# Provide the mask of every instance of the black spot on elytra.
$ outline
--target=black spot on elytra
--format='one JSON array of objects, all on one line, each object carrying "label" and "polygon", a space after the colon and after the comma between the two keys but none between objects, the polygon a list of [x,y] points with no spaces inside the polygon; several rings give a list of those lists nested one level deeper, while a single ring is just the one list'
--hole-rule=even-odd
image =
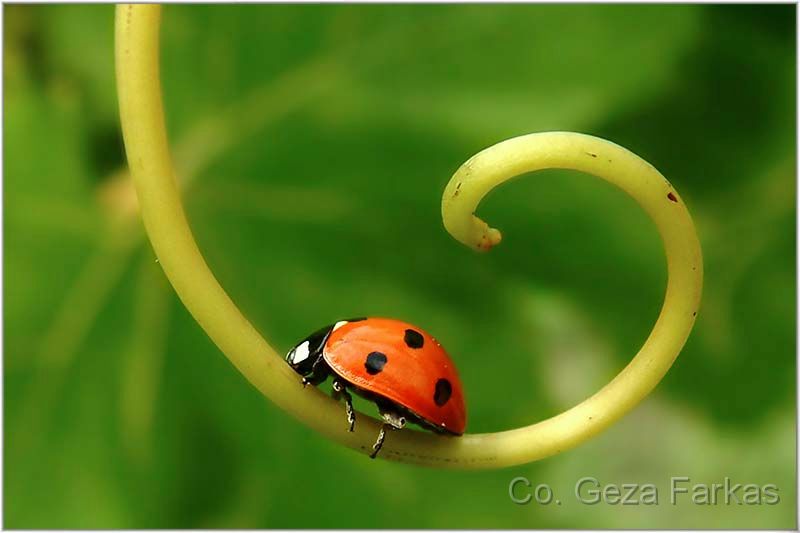
[{"label": "black spot on elytra", "polygon": [[404,340],[407,346],[413,349],[418,349],[423,347],[424,343],[424,339],[422,335],[418,332],[414,330],[410,329],[405,329]]},{"label": "black spot on elytra", "polygon": [[371,375],[375,375],[381,372],[388,360],[386,355],[380,352],[371,352],[367,357],[365,363],[365,367],[367,372]]},{"label": "black spot on elytra", "polygon": [[452,393],[452,387],[450,382],[447,379],[441,378],[436,382],[435,389],[433,398],[436,405],[441,407],[448,401]]},{"label": "black spot on elytra", "polygon": [[677,202],[677,198],[674,193],[670,192],[667,196],[670,201],[678,203]]}]

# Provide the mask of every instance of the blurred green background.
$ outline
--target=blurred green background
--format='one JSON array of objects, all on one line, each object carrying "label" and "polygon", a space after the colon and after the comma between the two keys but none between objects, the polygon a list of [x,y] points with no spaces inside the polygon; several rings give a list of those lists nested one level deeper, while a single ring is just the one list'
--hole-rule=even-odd
[{"label": "blurred green background", "polygon": [[[502,187],[482,205],[481,215],[504,231],[504,243],[487,255],[476,255],[446,235],[439,214],[440,195],[449,177],[470,155],[503,139],[534,131],[571,130],[607,137],[644,157],[670,179],[692,211],[704,247],[706,286],[696,328],[676,364],[653,394],[613,428],[574,450],[531,465],[487,472],[452,472],[374,461],[330,443],[265,401],[222,356],[176,298],[146,241],[125,172],[114,85],[112,5],[8,6],[4,7],[4,307],[5,524],[7,528],[371,527],[576,528],[796,527],[795,320],[795,6],[638,5],[337,5],[167,6],[163,22],[163,86],[168,123],[192,229],[214,273],[258,329],[281,351],[323,324],[352,315],[394,316],[419,324],[442,341],[458,364],[466,388],[470,432],[506,429],[550,417],[593,393],[625,365],[647,336],[660,308],[667,275],[655,227],[631,199],[603,182],[572,172],[543,172]],[[774,483],[780,492],[778,505],[669,505],[669,477],[688,476],[695,483]],[[654,483],[661,489],[659,506],[584,505],[571,492],[583,475],[608,483]],[[517,475],[550,485],[563,505],[514,505],[507,486]]]}]

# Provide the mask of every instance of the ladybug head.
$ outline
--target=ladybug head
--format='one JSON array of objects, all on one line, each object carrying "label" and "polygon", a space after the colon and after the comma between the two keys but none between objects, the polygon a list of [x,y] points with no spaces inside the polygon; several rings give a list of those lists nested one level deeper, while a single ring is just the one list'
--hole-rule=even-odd
[{"label": "ladybug head", "polygon": [[333,328],[331,325],[318,330],[291,349],[287,354],[285,358],[287,362],[295,371],[301,375],[306,376],[312,373],[313,366],[322,355],[323,348]]}]

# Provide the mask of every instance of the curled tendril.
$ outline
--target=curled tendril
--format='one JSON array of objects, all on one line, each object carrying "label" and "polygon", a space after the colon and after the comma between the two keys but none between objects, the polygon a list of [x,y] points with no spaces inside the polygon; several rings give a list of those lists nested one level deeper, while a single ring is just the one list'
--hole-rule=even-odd
[{"label": "curled tendril", "polygon": [[[456,239],[475,250],[487,250],[500,241],[500,233],[473,215],[481,199],[494,187],[517,175],[547,168],[573,169],[605,179],[632,195],[655,222],[666,249],[669,276],[664,305],[650,336],[632,361],[601,391],[563,413],[530,426],[502,432],[449,437],[415,431],[393,432],[382,449],[381,458],[430,466],[471,469],[504,467],[541,459],[572,447],[603,430],[633,407],[656,386],[679,353],[693,326],[700,299],[702,283],[701,251],[691,218],[679,195],[659,172],[634,154],[608,141],[573,132],[538,133],[504,141],[475,155],[458,170],[445,189],[441,210],[446,228]],[[380,426],[377,421],[363,414],[353,434],[344,428],[339,404],[315,388],[302,388],[300,379],[239,311],[212,274],[195,242],[184,213],[167,142],[159,79],[159,5],[118,5],[116,15],[116,70],[121,119],[128,161],[149,238],[165,272],[183,303],[218,347],[255,387],[281,408],[330,439],[368,454]]]}]

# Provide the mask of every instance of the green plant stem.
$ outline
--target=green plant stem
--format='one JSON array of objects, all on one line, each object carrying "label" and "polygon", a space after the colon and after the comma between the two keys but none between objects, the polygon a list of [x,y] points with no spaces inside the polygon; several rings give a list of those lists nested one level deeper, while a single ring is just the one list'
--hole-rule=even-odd
[{"label": "green plant stem", "polygon": [[[629,410],[657,384],[679,352],[692,327],[699,302],[702,279],[700,249],[689,214],[677,194],[657,171],[633,154],[607,141],[572,133],[548,133],[522,137],[501,143],[473,157],[457,172],[444,192],[443,211],[446,227],[457,239],[477,249],[487,249],[499,241],[499,233],[472,215],[480,199],[495,186],[517,174],[544,168],[571,168],[602,177],[628,191],[656,221],[668,253],[669,279],[664,309],[650,337],[636,357],[609,385],[587,400],[564,413],[531,426],[503,432],[449,437],[409,430],[390,433],[379,457],[424,465],[467,469],[503,467],[532,461],[566,450],[600,431]],[[302,388],[299,377],[249,323],[212,275],[195,243],[183,209],[170,156],[164,120],[159,75],[159,43],[160,5],[118,5],[116,19],[116,66],[121,118],[128,160],[147,232],[164,271],[184,304],[213,341],[250,382],[278,406],[332,440],[368,454],[380,427],[377,421],[361,413],[354,433],[347,432],[341,405],[313,387]],[[675,194],[675,203],[666,197]]]}]

